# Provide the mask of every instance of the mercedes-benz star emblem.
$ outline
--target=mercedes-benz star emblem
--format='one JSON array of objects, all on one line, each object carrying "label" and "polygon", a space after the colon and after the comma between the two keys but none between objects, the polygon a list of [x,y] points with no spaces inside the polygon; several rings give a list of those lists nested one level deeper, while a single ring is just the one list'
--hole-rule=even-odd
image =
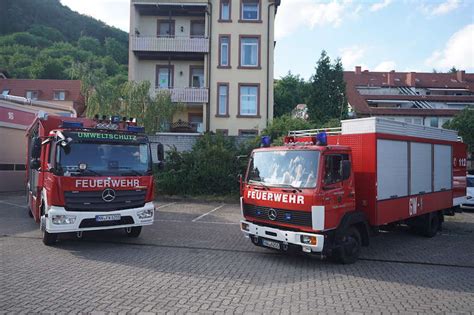
[{"label": "mercedes-benz star emblem", "polygon": [[106,202],[110,202],[114,200],[116,196],[115,195],[115,191],[113,189],[107,188],[102,193],[102,199]]},{"label": "mercedes-benz star emblem", "polygon": [[273,221],[276,220],[277,216],[277,213],[275,209],[271,208],[270,210],[269,208],[268,214],[268,218]]}]

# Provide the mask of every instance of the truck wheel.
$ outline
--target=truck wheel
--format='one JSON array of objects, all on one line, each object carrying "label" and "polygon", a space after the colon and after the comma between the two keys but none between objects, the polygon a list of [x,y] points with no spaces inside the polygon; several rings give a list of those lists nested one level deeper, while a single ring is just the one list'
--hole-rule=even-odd
[{"label": "truck wheel", "polygon": [[359,231],[355,226],[351,226],[344,232],[342,236],[337,243],[339,247],[334,253],[332,258],[337,262],[343,264],[351,264],[356,262],[360,254],[361,248],[361,236]]},{"label": "truck wheel", "polygon": [[143,227],[139,226],[137,227],[125,228],[125,231],[127,236],[132,238],[136,238],[140,235],[142,228]]},{"label": "truck wheel", "polygon": [[441,221],[439,216],[438,213],[431,213],[433,214],[428,215],[425,221],[425,225],[422,234],[427,237],[431,238],[435,236],[440,229],[441,227]]},{"label": "truck wheel", "polygon": [[44,245],[48,246],[52,246],[53,245],[57,242],[58,236],[58,234],[56,233],[49,233],[45,231],[43,231],[43,241]]}]

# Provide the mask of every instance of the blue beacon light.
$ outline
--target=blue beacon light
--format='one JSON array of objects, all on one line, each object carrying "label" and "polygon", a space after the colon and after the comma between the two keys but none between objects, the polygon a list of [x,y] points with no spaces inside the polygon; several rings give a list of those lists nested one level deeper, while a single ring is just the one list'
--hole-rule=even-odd
[{"label": "blue beacon light", "polygon": [[261,146],[264,147],[270,147],[271,141],[271,140],[270,136],[263,136],[261,139]]},{"label": "blue beacon light", "polygon": [[67,121],[63,121],[62,123],[62,127],[65,128],[81,128],[83,127],[83,123],[81,122]]},{"label": "blue beacon light", "polygon": [[327,135],[325,131],[321,132],[316,135],[316,145],[322,146],[326,146],[327,144]]}]

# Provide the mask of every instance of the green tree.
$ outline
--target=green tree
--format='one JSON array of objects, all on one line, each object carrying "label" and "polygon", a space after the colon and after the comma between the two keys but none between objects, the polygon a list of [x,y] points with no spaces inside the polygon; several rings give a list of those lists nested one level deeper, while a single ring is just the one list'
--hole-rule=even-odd
[{"label": "green tree", "polygon": [[105,41],[105,50],[107,55],[112,57],[117,63],[122,64],[127,64],[128,62],[128,47],[125,46],[114,38],[106,38]]},{"label": "green tree", "polygon": [[170,122],[175,112],[181,109],[183,105],[172,103],[170,94],[165,92],[150,96],[149,92],[151,86],[149,81],[141,82],[127,82],[120,85],[114,85],[107,82],[101,83],[94,86],[89,94],[86,104],[87,108],[86,112],[87,116],[92,117],[97,114],[102,115],[118,115],[137,118],[140,124],[144,126],[147,133],[152,134],[161,130]]},{"label": "green tree", "polygon": [[88,51],[94,54],[95,55],[101,55],[103,51],[100,42],[95,38],[88,36],[82,36],[78,39],[77,44],[78,48],[82,49],[83,50]]},{"label": "green tree", "polygon": [[453,73],[451,74],[455,73],[454,74],[458,72],[458,70],[454,65],[448,72],[449,73]]},{"label": "green tree", "polygon": [[41,58],[36,60],[31,67],[31,76],[36,79],[66,79],[65,68],[61,60],[49,57]]},{"label": "green tree", "polygon": [[40,24],[36,24],[31,26],[28,30],[29,33],[35,35],[39,37],[42,37],[54,42],[58,42],[65,41],[65,38],[63,34],[58,30],[54,28],[46,26]]},{"label": "green tree", "polygon": [[340,59],[337,59],[335,63],[331,64],[330,58],[325,51],[322,51],[321,55],[317,63],[316,72],[310,79],[311,89],[308,104],[308,112],[310,120],[319,124],[323,124],[333,118],[342,119],[347,115],[347,103],[345,93],[345,84],[343,78],[343,67]]},{"label": "green tree", "polygon": [[275,81],[274,86],[274,116],[279,117],[286,114],[290,114],[297,104],[305,103],[307,98],[308,92],[308,87],[306,81],[298,75],[294,75],[289,71],[287,75]]},{"label": "green tree", "polygon": [[444,124],[443,127],[444,128],[450,129],[458,131],[459,136],[463,137],[463,142],[469,146],[469,151],[472,152],[474,151],[474,109],[466,108],[463,110],[450,121]]}]

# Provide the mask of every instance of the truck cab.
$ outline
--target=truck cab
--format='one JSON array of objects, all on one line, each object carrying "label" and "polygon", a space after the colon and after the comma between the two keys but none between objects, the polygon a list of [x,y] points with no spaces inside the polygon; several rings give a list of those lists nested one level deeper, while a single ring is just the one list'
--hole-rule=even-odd
[{"label": "truck cab", "polygon": [[124,228],[129,237],[138,237],[143,226],[152,224],[154,217],[154,187],[150,146],[147,136],[143,133],[143,129],[125,121],[113,123],[109,120],[97,120],[49,116],[37,119],[28,130],[27,185],[28,212],[39,223],[43,236],[43,242],[49,246],[56,242],[60,233],[76,232],[80,237],[83,231]]},{"label": "truck cab", "polygon": [[[282,250],[295,250],[326,255],[334,249],[335,230],[341,225],[341,219],[355,212],[355,199],[354,176],[351,166],[352,156],[351,147],[339,145],[327,145],[327,141],[318,141],[313,137],[296,139],[291,137],[286,137],[284,146],[256,148],[251,154],[246,177],[242,186],[242,212],[244,219],[241,223],[241,229],[252,241],[256,245]],[[358,235],[347,235],[351,243],[362,243],[362,235],[366,236],[366,229],[354,232]],[[350,251],[358,250],[359,246],[351,246]]]}]

